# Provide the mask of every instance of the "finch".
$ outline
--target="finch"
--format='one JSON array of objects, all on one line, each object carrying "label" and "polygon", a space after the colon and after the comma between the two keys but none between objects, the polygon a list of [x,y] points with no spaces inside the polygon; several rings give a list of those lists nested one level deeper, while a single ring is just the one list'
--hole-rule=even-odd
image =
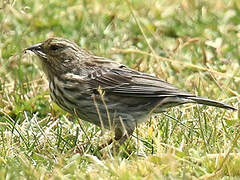
[{"label": "finch", "polygon": [[236,110],[235,108],[227,104],[195,95],[180,89],[152,75],[140,72],[129,68],[124,65],[107,58],[96,56],[81,48],[76,44],[66,39],[54,37],[25,49],[27,51],[31,51],[37,55],[41,62],[43,70],[48,79],[51,99],[59,106],[66,111],[77,116],[81,119],[87,121],[103,128],[114,129],[115,134],[115,138],[121,145],[134,131],[136,125],[147,120],[151,113],[160,113],[164,111],[168,108],[187,103],[195,103],[218,107],[227,109]]}]

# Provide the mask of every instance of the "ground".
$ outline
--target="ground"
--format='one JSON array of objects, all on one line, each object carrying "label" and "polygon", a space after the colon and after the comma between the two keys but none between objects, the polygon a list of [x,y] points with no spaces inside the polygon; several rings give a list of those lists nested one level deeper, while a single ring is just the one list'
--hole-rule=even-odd
[{"label": "ground", "polygon": [[236,0],[213,1],[197,0],[185,0],[181,1],[173,0],[114,0],[106,0],[86,1],[68,0],[64,1],[52,0],[29,1],[25,0],[1,0],[0,5],[0,144],[0,179],[132,179],[240,179],[240,121],[240,112],[191,104],[172,108],[161,114],[154,115],[145,123],[139,125],[134,134],[116,153],[110,147],[100,150],[96,147],[110,137],[110,133],[66,113],[50,100],[47,82],[36,57],[23,53],[24,48],[44,40],[49,37],[58,36],[71,40],[95,54],[113,59],[137,70],[153,74],[181,88],[200,96],[204,96],[224,102],[238,108],[240,95],[240,1]]}]

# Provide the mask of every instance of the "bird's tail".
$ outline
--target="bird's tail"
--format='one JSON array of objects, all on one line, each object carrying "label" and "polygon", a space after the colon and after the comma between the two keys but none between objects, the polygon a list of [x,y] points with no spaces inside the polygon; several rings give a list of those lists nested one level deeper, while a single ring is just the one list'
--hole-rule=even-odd
[{"label": "bird's tail", "polygon": [[227,109],[236,110],[237,110],[237,109],[231,106],[224,103],[218,101],[205,98],[201,97],[190,97],[186,98],[194,101],[197,103],[202,104],[204,104],[205,105],[218,107]]}]

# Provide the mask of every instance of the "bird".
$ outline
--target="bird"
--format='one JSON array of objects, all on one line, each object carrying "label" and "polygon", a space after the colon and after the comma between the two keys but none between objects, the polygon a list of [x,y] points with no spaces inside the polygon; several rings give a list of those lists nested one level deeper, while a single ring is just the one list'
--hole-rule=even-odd
[{"label": "bird", "polygon": [[137,125],[146,121],[152,113],[161,113],[172,107],[187,103],[194,103],[217,107],[232,110],[236,110],[236,108],[221,102],[203,97],[200,97],[186,91],[177,88],[173,85],[153,75],[137,71],[126,66],[111,59],[95,55],[88,51],[83,49],[73,42],[64,38],[56,37],[51,37],[44,41],[29,47],[24,50],[26,54],[29,50],[39,57],[43,70],[48,79],[51,99],[61,108],[71,114],[75,115],[82,120],[87,121],[102,128],[111,129],[114,131],[114,140],[122,144],[132,135]]}]

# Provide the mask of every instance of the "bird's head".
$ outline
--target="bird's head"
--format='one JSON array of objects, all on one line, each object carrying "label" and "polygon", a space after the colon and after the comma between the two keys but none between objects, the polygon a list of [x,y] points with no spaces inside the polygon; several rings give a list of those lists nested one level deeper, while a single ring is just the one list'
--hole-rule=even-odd
[{"label": "bird's head", "polygon": [[69,71],[70,69],[74,68],[74,65],[79,64],[81,60],[89,56],[89,53],[81,49],[79,46],[72,42],[68,40],[62,38],[58,38],[54,37],[55,38],[50,38],[42,42],[25,49],[25,53],[27,51],[31,51],[37,55],[40,59],[43,66],[43,70],[44,70],[46,74],[51,73],[61,73],[65,71]]}]

